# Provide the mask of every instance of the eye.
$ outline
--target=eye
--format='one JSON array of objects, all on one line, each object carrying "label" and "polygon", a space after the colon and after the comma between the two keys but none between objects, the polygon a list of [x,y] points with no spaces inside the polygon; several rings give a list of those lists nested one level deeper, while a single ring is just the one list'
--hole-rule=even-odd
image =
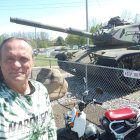
[{"label": "eye", "polygon": [[21,57],[20,60],[21,62],[25,62],[24,63],[29,61],[29,59],[25,57]]},{"label": "eye", "polygon": [[6,62],[10,63],[14,61],[14,58],[12,57],[7,57]]}]

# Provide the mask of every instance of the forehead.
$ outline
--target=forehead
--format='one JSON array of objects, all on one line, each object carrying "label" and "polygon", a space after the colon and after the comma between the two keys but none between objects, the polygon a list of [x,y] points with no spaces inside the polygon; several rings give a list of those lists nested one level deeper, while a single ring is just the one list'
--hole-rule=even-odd
[{"label": "forehead", "polygon": [[32,48],[26,41],[22,40],[18,40],[14,39],[15,40],[10,40],[4,43],[1,49],[1,52],[6,52],[4,53],[9,52],[15,52],[20,51],[24,52],[24,51],[28,53],[29,52],[30,53],[31,52],[32,54]]}]

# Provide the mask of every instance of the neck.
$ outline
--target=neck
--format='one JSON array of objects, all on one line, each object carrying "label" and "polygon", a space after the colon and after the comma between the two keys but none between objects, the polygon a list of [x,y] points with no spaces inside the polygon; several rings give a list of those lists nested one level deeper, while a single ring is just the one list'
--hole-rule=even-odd
[{"label": "neck", "polygon": [[17,83],[19,84],[16,84],[12,83],[14,84],[9,84],[5,82],[8,86],[10,88],[18,93],[22,95],[26,95],[30,93],[31,90],[30,87],[29,83],[27,82],[23,84],[19,83],[21,84]]}]

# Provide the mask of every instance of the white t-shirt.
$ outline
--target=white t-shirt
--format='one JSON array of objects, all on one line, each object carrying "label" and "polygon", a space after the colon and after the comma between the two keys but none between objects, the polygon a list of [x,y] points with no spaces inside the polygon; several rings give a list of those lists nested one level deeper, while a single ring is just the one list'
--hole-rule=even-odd
[{"label": "white t-shirt", "polygon": [[47,90],[44,86],[44,85],[39,82],[30,79],[29,83],[32,89],[30,94],[24,96],[8,88],[4,83],[0,83],[0,140],[6,140],[4,139],[13,140],[57,140],[56,135],[56,128],[53,114],[52,109],[50,102],[49,97]]}]

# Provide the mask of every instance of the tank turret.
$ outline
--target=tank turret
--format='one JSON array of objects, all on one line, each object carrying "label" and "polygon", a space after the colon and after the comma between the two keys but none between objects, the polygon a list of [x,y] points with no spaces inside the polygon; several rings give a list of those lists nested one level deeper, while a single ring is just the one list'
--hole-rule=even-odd
[{"label": "tank turret", "polygon": [[122,46],[126,45],[128,46],[140,44],[140,38],[138,37],[140,34],[140,25],[134,24],[133,25],[127,22],[123,21],[120,20],[119,17],[115,17],[110,19],[107,26],[104,27],[100,30],[93,34],[89,32],[85,32],[80,30],[74,29],[70,27],[71,28],[63,28],[55,26],[44,24],[37,22],[23,19],[17,18],[12,18],[11,16],[10,21],[11,22],[13,22],[19,24],[35,27],[45,29],[61,32],[71,34],[73,34],[90,38],[94,40],[94,45],[100,46],[104,46],[104,48],[105,48],[111,45],[116,45],[114,46],[122,45]]},{"label": "tank turret", "polygon": [[[138,24],[130,23],[126,21],[120,19],[120,17],[112,17],[108,22],[107,26],[102,27],[101,29],[94,33],[86,32],[79,30],[71,28],[62,28],[55,26],[44,24],[38,22],[17,18],[10,18],[10,21],[15,23],[34,27],[46,29],[65,33],[78,35],[81,36],[87,37],[92,39],[94,44],[94,47],[90,47],[87,49],[81,49],[74,53],[75,54],[71,54],[68,52],[62,53],[57,55],[58,60],[60,60],[74,62],[85,64],[89,64],[105,66],[133,70],[140,70],[140,38],[140,25]],[[84,69],[83,69],[75,64],[77,63],[70,63],[63,64],[59,63],[60,68],[61,68],[66,71],[76,75],[80,73],[84,73]],[[129,78],[124,77],[123,74],[118,74],[120,75],[116,77],[120,80],[121,83],[126,85],[130,87],[131,88],[135,87],[138,82],[138,80],[137,79]],[[93,71],[89,71],[89,74],[95,73]]]}]

